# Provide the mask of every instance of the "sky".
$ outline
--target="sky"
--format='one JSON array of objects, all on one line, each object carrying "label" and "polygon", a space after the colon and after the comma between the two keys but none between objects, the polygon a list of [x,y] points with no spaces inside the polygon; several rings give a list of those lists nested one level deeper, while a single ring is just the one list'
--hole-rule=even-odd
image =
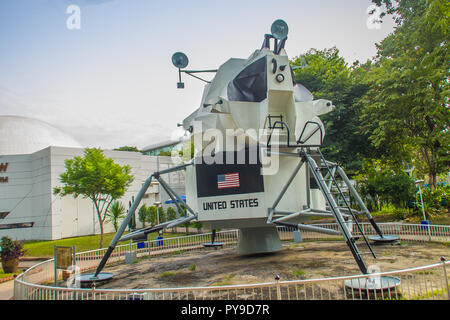
[{"label": "sky", "polygon": [[[368,25],[371,0],[279,0],[275,1],[257,0],[198,1],[118,0],[0,0],[0,115],[28,116],[45,121],[71,135],[84,146],[110,149],[126,145],[140,148],[181,135],[178,124],[199,106],[204,83],[191,77],[184,77],[185,89],[177,89],[178,72],[171,62],[173,52],[182,51],[189,57],[189,69],[216,69],[230,58],[247,58],[255,50],[260,48],[265,33],[270,33],[270,25],[277,19],[284,19],[290,27],[286,48],[287,53],[292,58],[306,52],[311,48],[322,49],[336,46],[349,65],[356,60],[364,62],[376,55],[376,44],[394,30],[394,23],[388,18],[380,25]],[[79,8],[79,17],[71,9],[73,4]]]}]

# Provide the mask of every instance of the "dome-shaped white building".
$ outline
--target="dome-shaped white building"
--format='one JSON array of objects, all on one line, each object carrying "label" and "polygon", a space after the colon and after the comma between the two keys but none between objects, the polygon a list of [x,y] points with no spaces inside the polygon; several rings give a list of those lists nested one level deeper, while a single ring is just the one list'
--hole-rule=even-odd
[{"label": "dome-shaped white building", "polygon": [[[53,194],[54,187],[61,186],[60,176],[65,170],[65,160],[78,156],[83,156],[84,148],[74,139],[60,130],[42,121],[25,117],[0,115],[0,237],[7,236],[13,239],[26,240],[51,240],[96,234],[100,233],[100,229],[97,216],[91,201],[82,197],[74,198],[70,196],[63,197]],[[150,173],[159,170],[159,165],[166,167],[173,165],[170,157],[157,158],[136,152],[104,150],[104,155],[120,165],[130,165],[132,173],[136,178],[121,199],[125,206],[138,192]],[[159,186],[155,185],[147,192],[143,203],[150,205],[168,200],[168,195],[160,195]],[[171,186],[177,190],[183,182],[182,177],[178,177]],[[113,232],[115,227],[110,223],[105,223],[105,232]]]},{"label": "dome-shaped white building", "polygon": [[45,122],[31,118],[19,116],[0,116],[0,155],[26,154],[30,154],[50,146],[82,148],[81,144],[67,134]]}]

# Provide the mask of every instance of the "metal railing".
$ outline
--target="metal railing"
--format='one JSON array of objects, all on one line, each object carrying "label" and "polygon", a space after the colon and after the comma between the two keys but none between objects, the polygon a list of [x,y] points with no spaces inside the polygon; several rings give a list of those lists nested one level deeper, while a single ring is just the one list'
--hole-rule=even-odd
[{"label": "metal railing", "polygon": [[[258,299],[332,300],[341,299],[396,299],[450,299],[448,284],[448,272],[446,268],[450,262],[444,261],[431,265],[408,269],[374,274],[290,281],[283,281],[255,284],[203,287],[136,289],[89,289],[58,287],[52,286],[54,282],[53,258],[30,268],[15,279],[14,286],[14,300],[84,300],[88,299],[101,300],[110,300],[209,299],[245,299],[249,300]],[[108,266],[124,262],[126,252],[135,251],[138,258],[153,255],[170,254],[201,249],[203,243],[210,241],[210,233],[148,241],[140,244],[134,243],[117,246],[108,261]],[[383,223],[378,225],[384,234],[397,235],[403,241],[427,241],[446,242],[450,241],[450,226],[401,224],[402,223]],[[353,289],[346,284],[351,281],[361,284],[383,276],[398,278],[401,284],[385,290]],[[99,249],[76,254],[76,265],[82,273],[96,268],[106,249]],[[236,244],[239,236],[238,230],[216,232],[216,241],[222,242],[224,246],[232,246]],[[330,239],[337,237],[311,232],[301,232],[304,240]],[[289,240],[293,238],[292,231],[287,227],[278,227],[281,240]],[[376,234],[369,224],[361,224],[366,235]],[[324,228],[337,229],[336,224],[320,224]],[[62,270],[57,276],[62,278]]]}]

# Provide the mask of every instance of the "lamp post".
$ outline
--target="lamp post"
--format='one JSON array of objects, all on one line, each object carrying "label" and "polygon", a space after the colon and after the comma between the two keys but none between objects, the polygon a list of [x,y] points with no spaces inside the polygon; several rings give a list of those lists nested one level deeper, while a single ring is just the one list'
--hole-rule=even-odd
[{"label": "lamp post", "polygon": [[420,184],[421,183],[425,181],[423,180],[417,180],[416,179],[415,184],[418,185],[420,198],[422,210],[424,221],[428,220],[426,218],[426,217],[424,209],[423,200]]},{"label": "lamp post", "polygon": [[431,235],[430,228],[428,225],[428,221],[427,221],[424,209],[423,199],[422,195],[421,188],[420,184],[424,182],[424,180],[420,179],[422,180],[416,180],[415,183],[418,186],[422,210],[424,222],[426,224],[426,228],[428,229],[429,238],[431,241]]},{"label": "lamp post", "polygon": [[415,169],[415,167],[411,165],[405,165],[403,169],[404,172],[408,174],[408,176],[412,177],[413,176],[412,174]]},{"label": "lamp post", "polygon": [[156,205],[157,215],[157,225],[161,224],[160,223],[159,216],[159,206],[163,203],[159,202],[154,202],[155,207]]}]

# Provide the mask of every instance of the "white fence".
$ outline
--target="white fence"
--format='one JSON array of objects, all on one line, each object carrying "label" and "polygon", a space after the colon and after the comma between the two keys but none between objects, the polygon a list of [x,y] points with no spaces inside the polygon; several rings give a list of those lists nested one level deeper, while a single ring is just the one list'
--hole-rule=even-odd
[{"label": "white fence", "polygon": [[[450,262],[444,261],[438,263],[439,256],[436,264],[404,270],[376,274],[292,281],[285,281],[255,284],[226,286],[155,289],[87,289],[59,287],[52,286],[54,282],[53,258],[32,267],[15,279],[14,288],[14,300],[81,300],[92,299],[96,300],[165,299],[244,299],[249,300],[258,299],[333,300],[352,299],[450,299],[448,284],[448,266]],[[124,261],[126,252],[135,251],[138,257],[157,255],[203,249],[202,243],[210,242],[210,233],[172,238],[165,238],[162,243],[155,240],[144,243],[144,248],[137,249],[137,243],[117,246],[108,261],[108,265]],[[381,223],[380,228],[384,234],[397,235],[401,241],[427,241],[450,242],[450,226],[442,226],[434,225],[428,226],[394,223]],[[379,276],[395,277],[401,280],[400,285],[384,290],[373,290],[351,289],[345,284],[349,281],[363,283]],[[76,265],[82,272],[95,269],[106,251],[106,248],[76,254]],[[216,232],[216,241],[223,242],[225,246],[235,245],[239,234],[237,230]],[[310,232],[302,232],[303,240],[338,238],[333,236]],[[283,226],[279,231],[282,240],[292,240],[292,231]],[[366,235],[374,235],[373,229],[370,224],[361,224]],[[320,224],[321,227],[337,230],[336,224]],[[357,235],[355,226],[352,231]],[[63,275],[59,271],[58,278]]]}]

